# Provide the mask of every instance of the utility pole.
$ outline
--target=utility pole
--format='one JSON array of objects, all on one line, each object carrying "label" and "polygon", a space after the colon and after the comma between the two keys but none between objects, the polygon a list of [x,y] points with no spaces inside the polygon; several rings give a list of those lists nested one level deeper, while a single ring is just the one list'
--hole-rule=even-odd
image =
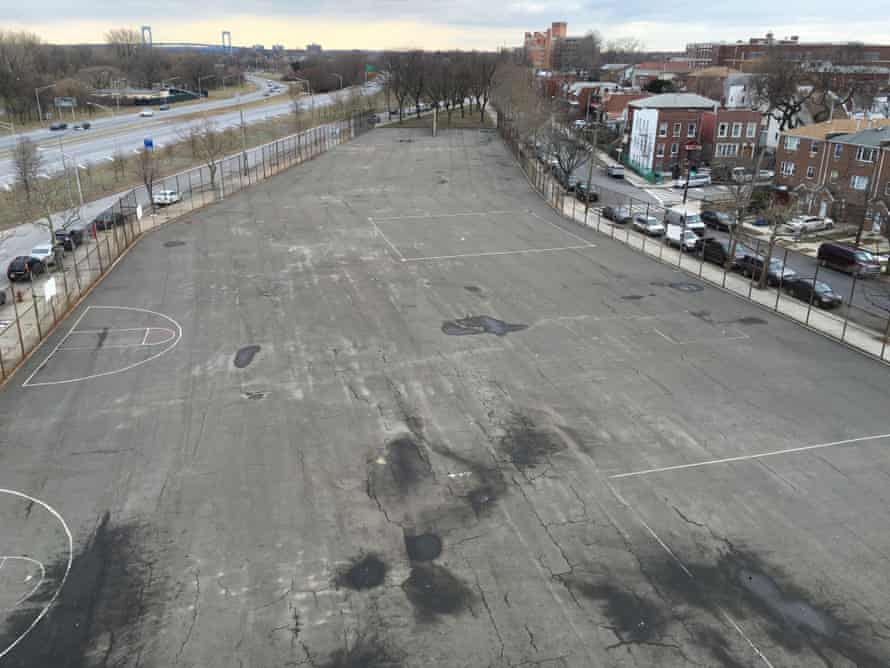
[{"label": "utility pole", "polygon": [[[80,205],[81,209],[84,205],[84,201],[81,184],[79,176],[79,170],[76,162],[72,160],[73,163]],[[67,172],[67,167],[65,161],[66,153],[64,152],[62,138],[60,135],[59,140],[59,148],[62,159],[63,171]]]},{"label": "utility pole", "polygon": [[592,184],[593,169],[595,160],[598,143],[598,138],[599,122],[597,121],[594,126],[593,143],[589,160],[589,164],[587,184],[587,190],[585,200],[585,224],[588,216]]}]

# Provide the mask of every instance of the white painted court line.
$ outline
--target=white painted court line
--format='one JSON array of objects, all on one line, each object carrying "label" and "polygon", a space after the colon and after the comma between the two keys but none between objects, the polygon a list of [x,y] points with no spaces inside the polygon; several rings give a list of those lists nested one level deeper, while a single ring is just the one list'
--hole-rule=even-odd
[{"label": "white painted court line", "polygon": [[[74,325],[50,353],[47,357],[28,377],[23,383],[21,387],[32,387],[58,385],[81,381],[118,374],[132,369],[158,358],[171,350],[178,344],[182,337],[182,326],[170,316],[152,310],[133,307],[111,306],[88,306],[77,320]],[[121,368],[85,376],[55,381],[31,382],[32,378],[48,363],[72,333],[76,333],[77,325],[88,312],[94,309],[99,310],[106,309],[110,310],[131,311],[150,314],[168,320],[174,327],[174,334],[172,342],[167,347],[144,359]],[[154,345],[164,345],[168,340]],[[157,329],[167,329],[165,328],[153,328]],[[96,330],[85,330],[92,332]]]},{"label": "white painted court line", "polygon": [[538,249],[525,249],[509,251],[502,251],[482,252],[450,255],[419,257],[413,257],[403,258],[407,262],[416,262],[481,257],[537,253],[548,252],[554,252],[583,249],[588,248],[596,248],[591,244]]},{"label": "white painted court line", "polygon": [[680,346],[704,343],[708,343],[749,339],[749,336],[739,331],[739,334],[735,336],[728,336],[704,338],[689,340],[677,340],[656,328],[652,330],[671,344]]},{"label": "white painted court line", "polygon": [[402,254],[396,247],[383,233],[377,225],[375,221],[372,217],[367,218],[371,223],[377,233],[389,246],[402,262],[404,262],[405,258]]},{"label": "white painted court line", "polygon": [[[30,557],[24,556],[3,555],[0,559],[0,570],[7,561],[23,561],[35,565],[39,568],[41,574],[36,584],[30,590],[19,597],[13,605],[13,608],[19,605],[23,602],[27,600],[38,590],[45,580],[46,570],[44,564],[38,560]],[[9,612],[10,609],[4,610],[0,609],[0,612]]]},{"label": "white painted court line", "polygon": [[36,626],[46,615],[58,597],[67,580],[73,561],[73,536],[67,524],[61,514],[44,501],[15,490],[0,488],[0,494],[8,494],[36,504],[48,511],[53,517],[59,521],[67,537],[68,549],[68,554],[65,568],[58,587],[48,602],[27,628],[10,644],[0,651],[0,660],[16,647]]},{"label": "white painted court line", "polygon": [[527,210],[519,210],[515,211],[505,210],[496,210],[492,211],[466,212],[435,214],[428,213],[426,214],[419,214],[398,216],[378,217],[374,217],[375,222],[385,222],[403,220],[421,219],[444,218],[467,217],[476,216],[499,215],[522,214],[527,214],[531,212]]},{"label": "white painted court line", "polygon": [[609,479],[619,479],[642,476],[652,474],[730,463],[753,460],[769,457],[803,452],[877,440],[890,439],[890,433],[860,437],[830,442],[766,452],[725,458],[708,460],[700,462],[669,466],[611,475]]},{"label": "white painted court line", "polygon": [[560,231],[576,239],[589,246],[594,247],[594,244],[583,238],[544,218],[533,211],[529,211],[530,215],[550,225]]}]

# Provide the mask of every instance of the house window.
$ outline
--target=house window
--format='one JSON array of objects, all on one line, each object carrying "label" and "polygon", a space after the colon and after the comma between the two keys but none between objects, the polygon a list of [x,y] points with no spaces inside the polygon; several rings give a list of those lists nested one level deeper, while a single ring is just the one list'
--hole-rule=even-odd
[{"label": "house window", "polygon": [[663,158],[665,153],[665,146],[663,143],[659,143],[657,144],[656,145],[656,158]]},{"label": "house window", "polygon": [[815,174],[815,170],[813,166],[808,166],[806,172],[806,177],[810,179],[814,178]]},{"label": "house window", "polygon": [[810,146],[810,156],[816,156],[820,149],[821,144],[817,141],[811,141]]},{"label": "house window", "polygon": [[889,181],[886,185],[884,193],[886,196],[890,196],[890,183]]},{"label": "house window", "polygon": [[695,138],[697,130],[697,124],[694,122],[692,122],[687,124],[687,138]]},{"label": "house window", "polygon": [[842,155],[843,151],[843,145],[839,144],[836,144],[834,148],[834,159],[840,159]]},{"label": "house window", "polygon": [[728,132],[729,128],[728,123],[723,122],[718,125],[718,138],[724,138],[728,136]]},{"label": "house window", "polygon": [[786,136],[784,144],[786,150],[791,151],[795,151],[799,148],[800,139],[799,137],[791,136]]},{"label": "house window", "polygon": [[873,148],[863,147],[859,147],[856,158],[858,161],[870,163],[874,162],[877,152],[877,150]]},{"label": "house window", "polygon": [[666,122],[661,122],[659,125],[659,131],[658,133],[659,137],[667,137],[668,133],[668,123]]},{"label": "house window", "polygon": [[781,176],[793,176],[795,172],[795,163],[788,161],[782,161],[781,166]]},{"label": "house window", "polygon": [[839,178],[839,174],[838,170],[831,170],[830,175],[830,180],[832,183],[836,182]]},{"label": "house window", "polygon": [[671,144],[670,154],[671,156],[675,156],[678,154],[678,150],[679,146],[677,143],[672,143],[674,144]]},{"label": "house window", "polygon": [[742,132],[743,124],[738,122],[732,124],[732,138],[739,138],[742,136]]},{"label": "house window", "polygon": [[737,157],[740,145],[732,143],[718,143],[716,147],[716,156],[728,158]]},{"label": "house window", "polygon": [[864,176],[853,176],[850,183],[852,190],[862,191],[866,190],[868,186],[868,177]]},{"label": "house window", "polygon": [[678,122],[675,122],[673,128],[673,136],[676,137],[680,137],[681,135],[682,127],[682,123]]},{"label": "house window", "polygon": [[746,130],[746,138],[755,138],[757,131],[757,122],[748,122]]}]

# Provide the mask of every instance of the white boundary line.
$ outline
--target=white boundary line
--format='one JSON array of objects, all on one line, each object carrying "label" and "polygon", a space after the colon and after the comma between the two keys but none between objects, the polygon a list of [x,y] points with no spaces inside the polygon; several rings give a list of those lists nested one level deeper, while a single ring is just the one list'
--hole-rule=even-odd
[{"label": "white boundary line", "polygon": [[560,231],[574,238],[588,246],[595,247],[591,242],[569,231],[564,229],[560,226],[530,210],[528,213],[532,216],[550,225]]},{"label": "white boundary line", "polygon": [[[182,329],[178,322],[171,317],[151,310],[133,307],[111,306],[88,306],[69,331],[45,359],[23,383],[21,387],[32,387],[64,384],[113,375],[127,371],[142,365],[159,357],[173,349],[182,338]],[[105,309],[127,311],[132,311],[151,314],[170,321],[175,327],[175,335],[171,344],[162,350],[142,360],[115,370],[70,379],[32,383],[31,379],[46,365],[63,343],[76,329],[77,325],[90,309]]]},{"label": "white boundary line", "polygon": [[67,524],[61,514],[44,501],[15,490],[0,488],[0,494],[8,494],[38,504],[46,510],[60,522],[67,538],[68,546],[68,555],[65,569],[58,587],[47,604],[24,631],[7,647],[0,652],[0,660],[16,647],[36,626],[46,615],[58,597],[67,580],[73,561],[73,536]]},{"label": "white boundary line", "polygon": [[397,216],[379,217],[373,217],[376,222],[385,222],[403,220],[422,219],[445,218],[461,217],[518,214],[528,214],[529,210],[493,210],[495,211],[467,212],[440,214],[424,214]]},{"label": "white boundary line", "polygon": [[708,343],[749,339],[751,337],[738,330],[739,335],[735,336],[729,336],[706,338],[680,341],[664,333],[657,328],[653,328],[653,331],[670,343],[674,345],[689,345],[703,343]]},{"label": "white boundary line", "polygon": [[588,248],[596,248],[591,244],[571,246],[549,248],[527,249],[509,251],[500,251],[484,252],[437,256],[419,257],[409,257],[403,259],[407,262],[416,262],[453,259],[493,256],[524,254],[547,252],[555,252]]},{"label": "white boundary line", "polygon": [[[31,597],[40,587],[44,583],[46,571],[44,564],[38,560],[29,557],[23,556],[4,555],[0,557],[0,570],[8,560],[23,561],[37,565],[41,571],[41,575],[37,584],[28,592],[20,597],[13,605],[13,609]],[[12,608],[5,610],[0,609],[0,612],[8,612]]]},{"label": "white boundary line", "polygon": [[402,262],[406,261],[404,256],[402,254],[397,248],[383,233],[377,225],[375,221],[372,217],[368,217],[368,220],[372,225],[377,233],[389,246]]},{"label": "white boundary line", "polygon": [[[176,331],[165,327],[147,327],[145,328],[134,328],[107,330],[81,330],[73,332],[73,334],[99,334],[105,332],[146,331],[140,343],[118,344],[104,344],[98,348],[95,346],[64,346],[59,348],[57,352],[80,351],[98,351],[108,349],[115,349],[147,347],[153,347],[165,344],[176,338]],[[146,342],[152,331],[157,331],[164,332],[168,334],[167,338],[156,342],[146,343]]]},{"label": "white boundary line", "polygon": [[886,439],[890,438],[890,433],[866,436],[818,444],[772,451],[761,453],[708,460],[700,462],[662,467],[611,475],[608,479],[620,479],[672,471],[703,467],[713,465],[753,460],[768,457],[803,452],[820,449],[857,443]]}]

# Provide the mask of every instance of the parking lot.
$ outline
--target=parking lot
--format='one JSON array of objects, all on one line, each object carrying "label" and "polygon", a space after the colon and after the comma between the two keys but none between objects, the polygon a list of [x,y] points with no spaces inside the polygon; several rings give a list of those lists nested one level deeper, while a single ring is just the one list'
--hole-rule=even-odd
[{"label": "parking lot", "polygon": [[618,666],[886,666],[890,660],[890,594],[883,584],[889,553],[887,367],[559,216],[536,195],[496,133],[380,129],[181,219],[144,238],[0,392],[0,517],[6,529],[0,539],[0,661],[5,666],[490,666],[494,668]]}]

